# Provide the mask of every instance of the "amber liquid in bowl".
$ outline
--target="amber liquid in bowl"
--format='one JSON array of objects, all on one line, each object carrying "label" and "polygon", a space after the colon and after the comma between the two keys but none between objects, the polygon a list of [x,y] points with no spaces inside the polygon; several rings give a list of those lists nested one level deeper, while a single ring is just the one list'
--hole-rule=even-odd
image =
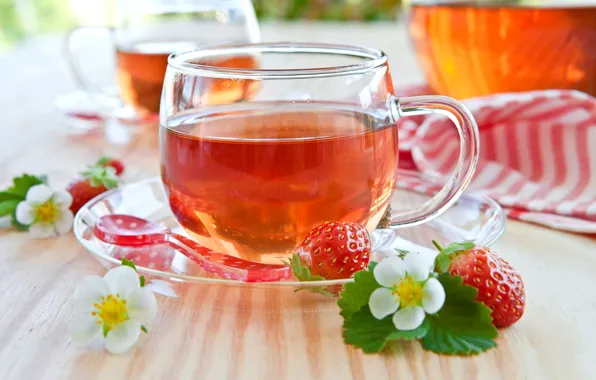
[{"label": "amber liquid in bowl", "polygon": [[515,5],[484,5],[462,2],[453,3],[438,1],[428,5],[412,5],[409,14],[409,30],[417,56],[429,84],[436,93],[457,98],[468,98],[496,93],[548,89],[573,89],[596,95],[596,6],[572,6],[573,1],[561,1],[558,7],[526,7]]},{"label": "amber liquid in bowl", "polygon": [[371,229],[377,225],[389,203],[395,182],[398,152],[397,128],[388,119],[359,110],[318,104],[281,103],[262,109],[254,108],[208,115],[197,113],[176,117],[161,128],[161,163],[162,177],[173,213],[181,225],[196,239],[210,248],[251,259],[265,261],[287,254],[293,250],[310,229],[326,221],[348,221],[361,223]]}]

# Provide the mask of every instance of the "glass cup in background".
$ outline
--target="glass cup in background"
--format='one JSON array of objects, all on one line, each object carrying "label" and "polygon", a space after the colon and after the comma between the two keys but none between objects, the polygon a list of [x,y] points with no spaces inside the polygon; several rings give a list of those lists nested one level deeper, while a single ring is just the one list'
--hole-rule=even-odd
[{"label": "glass cup in background", "polygon": [[410,36],[419,62],[429,85],[436,93],[462,99],[498,93],[550,89],[574,89],[596,96],[596,50],[594,46],[596,39],[596,0],[406,0]]},{"label": "glass cup in background", "polygon": [[[101,119],[113,117],[129,122],[156,120],[159,110],[162,86],[167,64],[167,57],[173,52],[194,49],[214,44],[256,42],[260,41],[260,33],[251,0],[117,0],[115,23],[114,27],[81,27],[73,30],[67,37],[65,47],[66,57],[77,86],[84,92],[84,96],[71,96],[58,102],[63,112],[95,102],[104,103],[105,107],[90,107],[99,111],[95,116],[87,114],[80,119]],[[91,53],[97,57],[85,57],[91,61],[107,62],[110,54],[115,54],[115,74],[117,95],[111,94],[98,84],[93,68],[88,69],[81,64],[77,52],[77,46],[90,44],[90,33],[97,33],[98,29],[110,32],[113,52],[95,50]],[[217,64],[232,67],[239,64],[233,60],[221,60]],[[236,96],[239,91],[228,91],[228,96]]]},{"label": "glass cup in background", "polygon": [[[162,180],[175,218],[193,238],[211,249],[255,261],[278,262],[280,257],[287,256],[312,228],[326,221],[357,222],[374,231],[387,209],[394,189],[398,164],[398,137],[396,121],[404,116],[438,113],[450,117],[458,128],[461,138],[459,161],[453,174],[443,189],[421,208],[410,210],[393,210],[389,222],[394,226],[416,225],[436,217],[456,201],[472,177],[478,157],[479,144],[477,127],[471,115],[461,104],[450,98],[435,96],[395,98],[386,56],[379,50],[339,45],[275,43],[221,46],[171,55],[165,79],[160,116],[160,153]],[[208,100],[214,83],[229,83],[252,89],[251,95],[233,103],[213,103]],[[225,60],[252,61],[247,57],[259,57],[260,67],[222,67],[209,63]]]}]

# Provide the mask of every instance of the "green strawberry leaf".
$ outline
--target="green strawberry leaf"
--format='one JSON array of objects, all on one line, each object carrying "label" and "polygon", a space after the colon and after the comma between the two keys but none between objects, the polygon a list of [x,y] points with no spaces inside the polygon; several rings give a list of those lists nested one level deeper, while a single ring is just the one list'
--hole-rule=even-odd
[{"label": "green strawberry leaf", "polygon": [[35,176],[27,174],[23,174],[22,176],[13,178],[13,185],[4,191],[22,197],[21,199],[25,199],[27,193],[30,188],[36,185],[43,184],[47,183],[47,176]]},{"label": "green strawberry leaf", "polygon": [[18,194],[12,193],[7,191],[4,191],[0,192],[0,202],[2,202],[12,200],[17,200],[21,201],[25,199],[25,197]]},{"label": "green strawberry leaf", "polygon": [[[127,258],[123,257],[121,263],[122,266],[127,266],[132,268],[133,270],[137,271],[137,269],[135,265],[133,260],[128,260]],[[141,286],[143,286],[142,284]]]},{"label": "green strawberry leaf", "polygon": [[[317,275],[312,275],[310,269],[302,263],[298,255],[297,254],[293,254],[290,260],[285,262],[284,263],[292,268],[293,275],[300,281],[303,282],[323,281],[326,279],[324,277]],[[337,294],[329,290],[329,288],[324,286],[306,286],[302,287],[299,287],[294,290],[294,292],[305,290],[315,293],[320,294],[327,297],[333,297],[337,295]]]},{"label": "green strawberry leaf", "polygon": [[0,201],[0,217],[11,215],[16,211],[17,205],[23,200],[17,199],[11,199],[13,200],[8,200]]},{"label": "green strawberry leaf", "polygon": [[449,267],[450,263],[450,260],[448,256],[440,254],[436,257],[435,262],[435,270],[439,273],[443,273],[447,271]]},{"label": "green strawberry leaf", "polygon": [[144,287],[145,285],[145,281],[146,281],[144,276],[140,276],[139,279],[140,283],[140,287]]},{"label": "green strawberry leaf", "polygon": [[[476,244],[472,241],[463,241],[465,242],[458,243],[454,243],[450,244],[447,248],[441,249],[440,248],[441,254],[449,256],[457,252],[467,250],[473,248]],[[436,241],[433,241],[433,244],[437,245]]]},{"label": "green strawberry leaf", "polygon": [[424,348],[437,353],[448,354],[469,355],[483,352],[496,346],[494,339],[498,336],[498,330],[492,325],[491,310],[481,302],[475,300],[477,295],[477,290],[473,287],[463,284],[463,279],[458,276],[453,276],[448,273],[443,273],[438,278],[444,288],[446,295],[445,303],[438,313],[427,317],[429,324],[429,330],[422,340]]},{"label": "green strawberry leaf", "polygon": [[87,178],[92,187],[96,187],[103,186],[108,189],[118,187],[119,181],[116,175],[116,171],[113,167],[95,166],[89,166],[86,170],[81,173],[83,177]]},{"label": "green strawberry leaf", "polygon": [[14,228],[21,231],[27,231],[29,227],[18,222],[16,218],[16,209],[19,203],[25,200],[28,192],[31,187],[42,184],[47,184],[47,178],[45,175],[39,176],[35,176],[27,174],[23,174],[23,175],[13,178],[13,184],[4,191],[0,192],[0,217],[11,215],[11,223]]},{"label": "green strawberry leaf", "polygon": [[312,277],[319,277],[323,280],[325,279],[320,276],[312,276],[309,268],[305,265],[303,265],[298,254],[293,254],[289,262],[285,264],[290,266],[294,275],[299,281],[318,281],[319,279],[313,280]]},{"label": "green strawberry leaf", "polygon": [[147,328],[143,325],[141,325],[141,331],[144,331],[142,332],[148,333],[148,332]]},{"label": "green strawberry leaf", "polygon": [[466,241],[459,243],[451,243],[448,247],[444,248],[436,241],[433,240],[432,242],[435,247],[440,251],[435,260],[435,270],[439,273],[443,273],[447,271],[449,267],[450,261],[449,255],[450,256],[461,251],[471,249],[475,246],[474,242],[470,241]]},{"label": "green strawberry leaf", "polygon": [[111,164],[112,158],[110,157],[105,155],[101,155],[96,162],[96,165],[99,166],[104,166],[109,164],[110,162]]},{"label": "green strawberry leaf", "polygon": [[355,273],[353,282],[345,284],[343,290],[337,303],[341,310],[340,315],[346,319],[351,318],[353,314],[359,311],[363,306],[368,305],[368,303],[370,296],[374,290],[380,287],[374,277],[373,272],[376,262],[371,262],[366,270],[362,270]]},{"label": "green strawberry leaf", "polygon": [[361,349],[366,353],[376,353],[382,351],[390,340],[405,340],[418,339],[425,336],[429,328],[429,323],[425,320],[421,326],[414,330],[408,331],[397,330],[394,325],[392,320],[392,316],[388,316],[381,320],[377,320],[371,313],[368,304],[356,312],[349,318],[344,320],[343,327],[343,336],[345,343],[350,344]]}]

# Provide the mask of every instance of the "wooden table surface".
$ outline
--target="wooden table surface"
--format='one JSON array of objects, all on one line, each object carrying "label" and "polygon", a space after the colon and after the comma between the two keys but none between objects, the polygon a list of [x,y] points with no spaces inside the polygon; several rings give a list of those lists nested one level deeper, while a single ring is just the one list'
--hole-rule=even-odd
[{"label": "wooden table surface", "polygon": [[[592,238],[568,234],[510,221],[507,231],[494,247],[524,275],[527,294],[526,314],[517,325],[501,332],[497,348],[473,358],[447,357],[424,352],[418,343],[410,343],[383,355],[366,355],[343,344],[341,337],[341,319],[332,301],[309,303],[278,291],[251,292],[248,288],[186,287],[179,291],[179,298],[171,299],[159,296],[159,315],[151,330],[134,350],[124,355],[110,355],[98,345],[83,350],[70,343],[68,331],[74,311],[72,298],[75,284],[86,275],[104,273],[104,269],[79,245],[72,234],[50,240],[31,240],[24,232],[0,231],[0,379],[250,379],[375,379],[593,379],[596,367],[596,241]],[[137,178],[158,174],[156,132],[148,132],[124,145],[109,145],[100,137],[72,137],[63,133],[68,127],[51,106],[54,98],[73,89],[60,59],[60,38],[30,40],[0,59],[0,184],[6,185],[13,176],[24,172],[49,174],[53,186],[62,186],[78,170],[104,152],[122,155]],[[383,48],[390,55],[395,78],[401,85],[421,80],[403,30],[391,25],[296,25],[266,24],[263,28],[264,39],[309,40],[318,32],[317,40],[371,45]]]}]

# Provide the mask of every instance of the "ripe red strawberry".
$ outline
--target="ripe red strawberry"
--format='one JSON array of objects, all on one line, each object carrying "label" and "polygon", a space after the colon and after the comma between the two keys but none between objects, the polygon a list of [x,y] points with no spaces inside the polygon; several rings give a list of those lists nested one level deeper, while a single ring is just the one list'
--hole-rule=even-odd
[{"label": "ripe red strawberry", "polygon": [[98,160],[95,165],[97,166],[110,167],[114,168],[116,176],[118,176],[122,175],[125,169],[125,167],[122,161],[117,159],[114,159],[108,156],[101,156]]},{"label": "ripe red strawberry", "polygon": [[92,166],[83,172],[68,185],[66,189],[71,195],[73,199],[70,209],[75,215],[82,206],[95,197],[104,192],[110,189],[118,186],[118,180],[115,175],[115,169],[111,167],[97,166]]},{"label": "ripe red strawberry", "polygon": [[452,275],[462,276],[464,284],[472,286],[478,289],[477,300],[488,306],[492,311],[493,324],[497,327],[507,327],[518,321],[524,313],[525,301],[525,291],[522,277],[511,265],[495,253],[484,247],[477,247],[470,243],[457,244],[456,242],[440,252],[437,258],[437,266],[441,272],[446,262],[441,263],[445,256],[449,259],[447,271]]},{"label": "ripe red strawberry", "polygon": [[291,263],[295,276],[301,281],[313,281],[313,276],[319,276],[323,279],[331,280],[349,278],[356,272],[366,268],[370,260],[371,246],[370,237],[367,230],[363,226],[353,223],[329,222],[315,228],[308,233],[304,240],[296,249]]}]

